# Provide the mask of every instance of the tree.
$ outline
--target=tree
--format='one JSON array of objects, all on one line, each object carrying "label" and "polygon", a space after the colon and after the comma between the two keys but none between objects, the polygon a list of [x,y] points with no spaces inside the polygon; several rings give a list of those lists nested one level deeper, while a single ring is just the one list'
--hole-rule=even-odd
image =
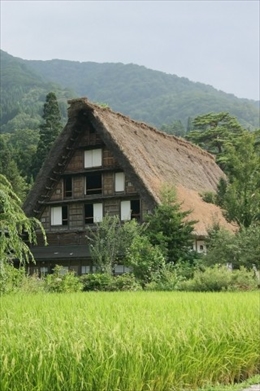
[{"label": "tree", "polygon": [[62,128],[61,117],[60,111],[57,99],[55,93],[51,92],[46,96],[46,101],[43,108],[43,117],[42,115],[43,122],[40,126],[40,137],[32,167],[32,174],[34,178],[35,178],[40,170],[43,163],[46,158],[49,151],[55,140],[60,132]]},{"label": "tree", "polygon": [[242,227],[240,231],[236,232],[235,234],[216,226],[209,231],[207,242],[207,253],[204,258],[205,264],[210,266],[218,264],[219,265],[225,265],[229,263],[235,268],[245,267],[248,269],[252,269],[255,265],[259,270],[260,264],[260,260],[259,256],[260,252],[260,225],[252,225],[248,228]]},{"label": "tree", "polygon": [[184,137],[186,132],[185,133],[185,128],[180,120],[177,120],[167,125],[165,124],[161,126],[161,130],[166,133],[180,137]]},{"label": "tree", "polygon": [[228,220],[236,222],[241,227],[248,227],[253,224],[260,221],[260,155],[257,151],[257,145],[256,140],[257,134],[246,131],[241,135],[234,139],[232,144],[226,145],[225,156],[225,160],[226,172],[228,176],[228,180],[226,183],[220,182],[218,187],[217,200],[218,204],[225,210],[225,214]]},{"label": "tree", "polygon": [[224,161],[220,161],[227,145],[233,142],[234,138],[243,134],[244,130],[236,118],[225,112],[221,112],[219,113],[209,113],[204,115],[198,116],[193,120],[193,130],[187,134],[186,138],[190,141],[198,145],[212,154],[216,155],[216,162],[220,165],[223,170],[224,166]]},{"label": "tree", "polygon": [[5,135],[0,135],[0,148],[1,152],[0,167],[0,174],[5,176],[11,184],[14,192],[22,199],[24,199],[27,191],[28,190],[28,186],[24,178],[20,174],[19,170],[15,161],[13,157],[14,151],[9,145],[9,148],[5,139]]},{"label": "tree", "polygon": [[181,204],[178,203],[174,189],[170,188],[165,188],[162,192],[162,203],[155,208],[153,214],[147,216],[147,220],[148,226],[145,233],[153,246],[159,246],[167,262],[175,263],[179,261],[193,261],[195,254],[192,250],[194,240],[193,235],[194,225],[197,221],[189,221],[185,218],[190,215],[190,211],[181,211]]},{"label": "tree", "polygon": [[114,266],[117,262],[123,263],[127,251],[133,241],[134,237],[139,236],[144,227],[140,225],[134,220],[125,223],[121,222],[118,216],[112,216],[106,215],[102,221],[96,224],[95,230],[90,228],[89,233],[87,237],[90,243],[90,252],[94,263],[101,272],[112,274]]},{"label": "tree", "polygon": [[18,259],[20,263],[25,263],[34,259],[32,254],[28,246],[23,239],[23,236],[26,235],[28,243],[36,244],[37,240],[36,234],[36,230],[40,229],[43,235],[46,244],[46,236],[41,224],[36,218],[27,218],[21,207],[21,202],[18,196],[14,192],[10,183],[5,176],[0,175],[0,259],[1,273],[3,272],[5,264],[11,262],[15,259]]},{"label": "tree", "polygon": [[127,251],[125,263],[130,268],[137,280],[141,282],[142,286],[152,281],[154,273],[156,273],[158,278],[165,269],[165,259],[159,246],[155,246],[151,244],[147,236],[143,235],[139,235],[134,237],[130,246]]}]

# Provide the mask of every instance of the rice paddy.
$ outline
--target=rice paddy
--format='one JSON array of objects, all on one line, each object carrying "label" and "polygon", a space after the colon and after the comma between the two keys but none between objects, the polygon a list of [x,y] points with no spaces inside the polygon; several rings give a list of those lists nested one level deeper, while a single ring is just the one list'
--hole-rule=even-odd
[{"label": "rice paddy", "polygon": [[70,294],[27,294],[3,296],[1,300],[1,372],[0,387],[1,391],[172,391],[195,390],[208,386],[234,384],[259,373],[260,369],[260,317],[259,310],[260,300],[258,292],[215,293],[167,292],[125,292],[97,293],[91,292]]}]

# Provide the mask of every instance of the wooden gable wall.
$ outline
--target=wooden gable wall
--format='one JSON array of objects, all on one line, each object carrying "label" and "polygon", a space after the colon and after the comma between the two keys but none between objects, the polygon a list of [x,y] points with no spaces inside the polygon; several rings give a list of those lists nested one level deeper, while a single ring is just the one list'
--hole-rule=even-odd
[{"label": "wooden gable wall", "polygon": [[[77,144],[71,157],[54,188],[51,196],[44,204],[40,219],[47,233],[49,244],[58,244],[62,245],[75,244],[83,242],[84,238],[81,233],[86,229],[85,210],[85,204],[102,203],[103,207],[103,216],[107,215],[116,215],[120,216],[121,208],[121,202],[127,200],[140,200],[140,219],[142,222],[148,210],[145,200],[141,200],[126,172],[124,191],[116,192],[115,187],[115,181],[116,173],[123,171],[117,161],[113,156],[113,152],[109,150],[96,133],[90,126],[87,126]],[[84,157],[85,151],[90,151],[94,149],[102,149],[102,166],[85,168],[84,165]],[[86,177],[91,174],[100,176],[102,188],[99,194],[86,194]],[[51,215],[53,207],[67,207],[67,224],[52,225]],[[69,195],[65,193],[65,186],[66,180],[71,181],[72,192]],[[76,236],[73,232],[77,232]]]}]

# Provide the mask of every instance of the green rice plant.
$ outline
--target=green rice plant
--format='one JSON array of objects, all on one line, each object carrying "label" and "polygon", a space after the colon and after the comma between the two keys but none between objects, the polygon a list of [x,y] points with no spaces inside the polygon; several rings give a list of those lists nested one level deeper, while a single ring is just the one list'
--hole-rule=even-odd
[{"label": "green rice plant", "polygon": [[178,292],[82,292],[66,294],[47,294],[2,296],[1,301],[1,368],[0,391],[176,391],[206,389],[214,386],[234,384],[259,373],[260,367],[259,348],[260,344],[259,327],[259,292],[232,292],[210,293]]}]

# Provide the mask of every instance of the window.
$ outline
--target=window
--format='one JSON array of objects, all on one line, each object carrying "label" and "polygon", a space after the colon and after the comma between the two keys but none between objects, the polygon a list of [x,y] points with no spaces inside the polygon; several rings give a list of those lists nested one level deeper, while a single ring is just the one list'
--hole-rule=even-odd
[{"label": "window", "polygon": [[88,174],[86,177],[86,192],[85,190],[86,195],[97,194],[102,194],[102,175],[98,173],[99,174]]},{"label": "window", "polygon": [[124,172],[119,172],[115,174],[115,191],[117,192],[121,192],[125,191],[125,176]]},{"label": "window", "polygon": [[86,168],[97,167],[102,166],[102,149],[95,149],[91,150],[88,150],[84,152],[84,168]]},{"label": "window", "polygon": [[123,265],[117,264],[119,265],[115,265],[114,268],[115,275],[116,274],[120,274],[127,273],[131,271],[131,269]]},{"label": "window", "polygon": [[134,218],[138,220],[140,219],[140,201],[138,200],[132,200],[131,203],[131,219],[135,219]]},{"label": "window", "polygon": [[56,207],[52,207],[51,210],[51,224],[52,226],[63,225],[68,225],[68,207],[66,206],[58,206]]},{"label": "window", "polygon": [[95,204],[85,204],[85,224],[91,224],[99,222],[101,222],[103,218],[103,207],[102,203],[97,203]]},{"label": "window", "polygon": [[65,178],[64,179],[64,197],[72,197],[72,177],[67,177]]},{"label": "window", "polygon": [[122,221],[126,221],[131,219],[131,204],[129,200],[127,201],[121,201],[121,219]]},{"label": "window", "polygon": [[86,265],[88,266],[81,266],[81,274],[85,274],[90,273],[90,266]]},{"label": "window", "polygon": [[47,275],[48,273],[48,267],[40,267],[40,276],[43,277]]},{"label": "window", "polygon": [[125,221],[128,220],[136,218],[134,219],[140,219],[140,201],[138,200],[131,200],[127,201],[122,201],[121,204],[121,220]]}]

